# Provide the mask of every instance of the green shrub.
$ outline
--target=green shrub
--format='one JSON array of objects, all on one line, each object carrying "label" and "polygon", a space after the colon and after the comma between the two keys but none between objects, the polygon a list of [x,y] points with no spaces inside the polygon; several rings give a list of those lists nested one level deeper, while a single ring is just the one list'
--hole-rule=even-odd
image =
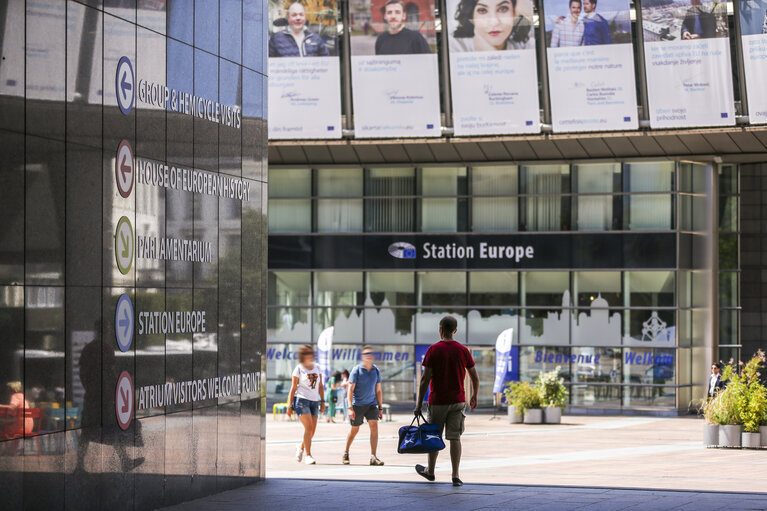
[{"label": "green shrub", "polygon": [[536,382],[536,386],[540,393],[543,406],[548,407],[557,407],[564,409],[568,402],[568,392],[564,384],[564,379],[559,377],[560,367],[558,366],[553,370],[545,373],[541,372]]},{"label": "green shrub", "polygon": [[504,392],[509,406],[515,406],[519,413],[523,413],[527,410],[541,408],[542,404],[542,398],[538,388],[534,387],[528,382],[509,382]]}]

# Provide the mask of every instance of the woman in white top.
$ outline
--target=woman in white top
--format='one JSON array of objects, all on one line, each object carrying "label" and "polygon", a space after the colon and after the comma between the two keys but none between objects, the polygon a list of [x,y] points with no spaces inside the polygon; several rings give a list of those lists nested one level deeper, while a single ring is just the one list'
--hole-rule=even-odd
[{"label": "woman in white top", "polygon": [[296,458],[299,463],[305,457],[305,463],[311,465],[316,463],[311,454],[311,442],[316,430],[319,414],[325,411],[324,392],[321,369],[315,363],[313,349],[308,345],[303,345],[298,352],[298,359],[299,363],[293,371],[291,388],[289,394],[289,401],[291,405],[287,412],[289,418],[295,410],[304,428],[303,442],[296,448]]}]

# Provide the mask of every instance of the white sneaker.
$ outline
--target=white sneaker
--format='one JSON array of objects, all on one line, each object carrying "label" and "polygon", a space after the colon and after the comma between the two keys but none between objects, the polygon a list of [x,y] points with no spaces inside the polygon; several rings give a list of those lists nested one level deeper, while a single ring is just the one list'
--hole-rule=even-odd
[{"label": "white sneaker", "polygon": [[308,455],[307,455],[305,459],[305,464],[309,465],[313,465],[317,463],[316,462],[312,456]]},{"label": "white sneaker", "polygon": [[304,451],[300,446],[297,446],[295,456],[296,456],[296,460],[300,463],[302,460],[304,456]]}]

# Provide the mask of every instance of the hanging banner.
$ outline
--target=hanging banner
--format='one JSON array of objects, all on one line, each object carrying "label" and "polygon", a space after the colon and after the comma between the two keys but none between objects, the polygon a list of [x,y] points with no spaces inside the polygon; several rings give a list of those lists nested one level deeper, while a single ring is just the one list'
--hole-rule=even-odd
[{"label": "hanging banner", "polygon": [[296,2],[292,0],[269,0],[269,12],[268,107],[269,112],[268,135],[269,139],[318,139],[341,138],[340,66],[337,54],[337,24],[338,12],[336,0]]},{"label": "hanging banner", "polygon": [[532,0],[484,0],[480,2],[461,0],[447,0],[449,54],[454,130],[456,136],[527,133],[540,132],[538,82]]},{"label": "hanging banner", "polygon": [[331,357],[330,355],[332,350],[334,327],[328,327],[321,332],[317,341],[317,362],[323,374],[323,382],[327,382],[330,376]]},{"label": "hanging banner", "polygon": [[434,0],[405,1],[395,0],[357,0],[350,3],[351,25],[351,60],[355,138],[384,137],[419,137],[440,135],[440,111],[439,86],[434,9]]},{"label": "hanging banner", "polygon": [[496,341],[495,354],[495,375],[493,393],[503,392],[504,384],[509,381],[518,380],[518,368],[515,376],[514,367],[518,367],[518,357],[514,352],[518,352],[518,347],[515,351],[512,347],[513,333],[513,328],[509,328],[499,334]]},{"label": "hanging banner", "polygon": [[552,127],[555,132],[576,132],[638,129],[638,120],[629,0],[543,0],[544,5],[549,87],[552,116]]},{"label": "hanging banner", "polygon": [[641,8],[651,128],[666,128],[735,125],[734,104],[726,3],[692,0],[670,3],[666,0],[649,0],[642,3]]},{"label": "hanging banner", "polygon": [[741,34],[743,53],[743,60],[747,93],[749,117],[749,123],[754,124],[767,123],[767,94],[763,93],[767,80],[767,3],[741,0],[739,5]]}]

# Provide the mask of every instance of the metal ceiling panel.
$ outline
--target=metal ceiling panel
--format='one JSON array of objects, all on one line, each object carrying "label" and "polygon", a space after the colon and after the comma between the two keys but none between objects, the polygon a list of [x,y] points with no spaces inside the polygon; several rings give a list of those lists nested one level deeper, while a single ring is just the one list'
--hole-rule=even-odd
[{"label": "metal ceiling panel", "polygon": [[665,154],[670,155],[684,155],[689,154],[690,150],[677,135],[673,134],[671,135],[660,135],[654,137],[655,141],[660,145]]},{"label": "metal ceiling panel", "polygon": [[297,144],[293,145],[280,145],[279,149],[283,162],[290,164],[303,164],[310,163],[305,154],[301,146]]},{"label": "metal ceiling panel", "polygon": [[652,137],[643,135],[631,136],[631,142],[636,148],[641,156],[665,156],[663,149]]},{"label": "metal ceiling panel", "polygon": [[398,143],[392,143],[379,146],[379,150],[387,162],[394,163],[411,163],[412,161],[407,151],[404,149],[402,144]]},{"label": "metal ceiling panel", "polygon": [[714,152],[722,154],[728,154],[739,153],[740,149],[728,135],[727,133],[707,133],[703,136],[710,144]]},{"label": "metal ceiling panel", "polygon": [[334,163],[331,154],[327,145],[311,144],[313,145],[305,145],[303,148],[309,162],[314,165],[329,164]]},{"label": "metal ceiling panel", "polygon": [[767,147],[767,131],[751,131],[751,133],[760,143],[766,147]]},{"label": "metal ceiling panel", "polygon": [[767,149],[752,133],[745,131],[739,131],[737,132],[730,132],[730,136],[741,152],[760,153],[767,151]]},{"label": "metal ceiling panel", "polygon": [[282,158],[279,151],[278,147],[273,145],[268,145],[268,162],[271,164],[276,164],[278,165],[282,163]]},{"label": "metal ceiling panel", "polygon": [[580,159],[587,158],[590,156],[580,144],[577,138],[552,138],[549,142],[554,144],[565,158],[570,159]]},{"label": "metal ceiling panel", "polygon": [[680,141],[687,147],[690,154],[710,154],[712,150],[710,142],[706,140],[702,134],[698,133],[680,133],[679,136]]},{"label": "metal ceiling panel", "polygon": [[639,154],[638,150],[626,136],[623,135],[619,136],[604,137],[605,142],[614,154],[618,157],[625,157],[638,156]]},{"label": "metal ceiling panel", "polygon": [[385,159],[379,150],[377,144],[367,143],[362,144],[354,144],[353,147],[357,155],[358,161],[365,163],[386,163]]},{"label": "metal ceiling panel", "polygon": [[475,142],[457,142],[453,144],[460,156],[462,161],[466,162],[483,161],[488,159],[481,149],[479,143]]},{"label": "metal ceiling panel", "polygon": [[334,163],[339,164],[354,164],[359,163],[356,154],[350,144],[334,144],[328,146]]},{"label": "metal ceiling panel", "polygon": [[502,142],[496,141],[485,141],[480,144],[482,152],[484,153],[489,161],[507,161],[511,159],[511,155],[507,150]]},{"label": "metal ceiling panel", "polygon": [[410,143],[408,144],[402,144],[403,151],[404,151],[411,162],[428,161],[434,161],[434,155],[430,149],[431,144],[419,143]]},{"label": "metal ceiling panel", "polygon": [[512,160],[517,161],[531,160],[536,158],[537,156],[535,152],[530,145],[528,141],[524,140],[512,140],[508,141],[504,141],[503,143],[505,147],[510,154]]},{"label": "metal ceiling panel", "polygon": [[584,137],[579,140],[581,145],[590,157],[595,158],[609,158],[615,156],[601,137]]},{"label": "metal ceiling panel", "polygon": [[441,162],[451,162],[460,161],[460,156],[451,142],[434,142],[427,142],[426,144],[433,156],[434,161]]},{"label": "metal ceiling panel", "polygon": [[530,140],[529,143],[536,155],[536,159],[563,159],[563,156],[559,149],[547,139],[541,140]]}]

